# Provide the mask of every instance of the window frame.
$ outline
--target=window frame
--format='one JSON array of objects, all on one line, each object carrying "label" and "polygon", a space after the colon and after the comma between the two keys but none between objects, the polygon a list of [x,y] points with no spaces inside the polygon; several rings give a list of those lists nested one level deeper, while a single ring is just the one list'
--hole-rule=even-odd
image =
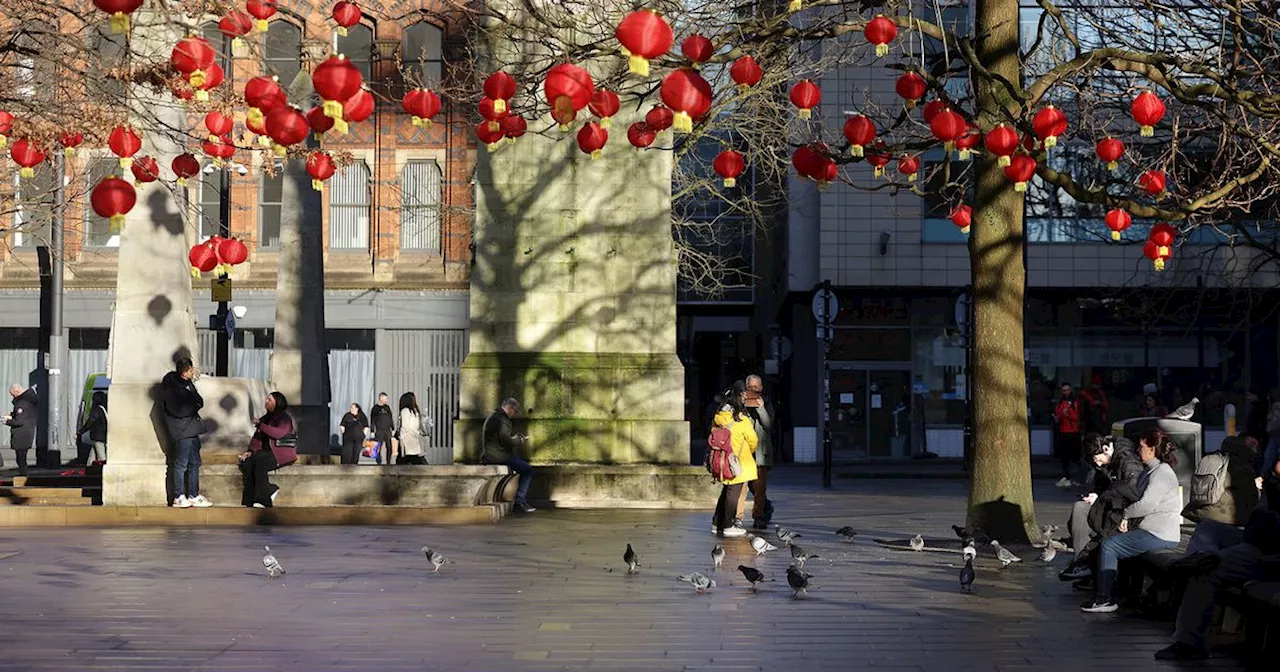
[{"label": "window frame", "polygon": [[[337,172],[329,181],[329,187],[326,191],[329,224],[328,239],[329,250],[349,252],[364,251],[369,250],[372,224],[372,202],[373,174],[367,162],[358,158]],[[353,228],[354,236],[344,240],[338,239],[337,215],[341,212],[350,212],[356,214],[359,221],[359,214],[363,213],[363,227],[358,223]],[[361,171],[364,179],[363,189],[345,184],[345,180],[353,179],[351,171]],[[363,195],[363,202],[351,202],[335,201],[335,197],[344,196],[348,193]]]},{"label": "window frame", "polygon": [[[421,157],[406,160],[399,171],[399,182],[401,198],[400,215],[400,250],[435,255],[443,255],[444,243],[444,171],[440,161],[433,157]],[[411,165],[428,165],[433,166],[437,179],[434,203],[424,202],[410,202],[409,198],[412,193],[407,184],[406,175]],[[430,241],[432,235],[428,227],[432,216],[434,216],[435,232],[435,245],[414,245],[409,243],[423,239]],[[408,222],[419,218],[427,223],[428,230],[409,232]]]}]

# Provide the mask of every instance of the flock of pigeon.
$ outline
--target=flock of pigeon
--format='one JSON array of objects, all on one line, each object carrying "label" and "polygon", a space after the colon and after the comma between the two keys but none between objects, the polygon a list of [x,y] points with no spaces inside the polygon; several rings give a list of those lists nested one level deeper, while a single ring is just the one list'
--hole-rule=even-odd
[{"label": "flock of pigeon", "polygon": [[[794,541],[803,535],[779,525],[775,525],[776,536],[780,543],[788,548],[792,559],[786,571],[787,582],[793,591],[793,597],[807,596],[813,575],[804,571],[806,560],[819,558],[819,554],[809,552]],[[689,583],[698,594],[716,587],[716,581],[701,572],[678,576],[679,581]],[[761,583],[774,580],[755,567],[743,564],[737,567],[755,592]],[[757,558],[780,548],[766,539],[749,533],[746,537]],[[722,545],[718,543],[710,550],[714,571],[720,571],[726,553]],[[640,567],[638,556],[629,542],[623,557],[630,573]],[[836,531],[837,535],[850,543],[857,534],[850,526],[845,526]]]},{"label": "flock of pigeon", "polygon": [[[262,562],[267,571],[269,578],[274,578],[287,573],[281,564],[272,552],[269,546],[264,546],[266,552],[262,560]],[[454,562],[441,554],[432,550],[430,547],[424,546],[420,548],[433,572],[438,572],[444,564]]]},{"label": "flock of pigeon", "polygon": [[[1022,562],[1020,558],[1000,545],[999,541],[992,539],[977,528],[970,529],[952,524],[952,529],[962,542],[962,557],[964,564],[959,573],[960,591],[970,594],[975,577],[973,562],[977,556],[977,544],[985,544],[994,548],[996,557],[1003,569],[1014,563]],[[1042,549],[1039,560],[1047,564],[1053,561],[1058,550],[1062,550],[1067,547],[1054,537],[1059,527],[1046,524],[1040,528]],[[912,550],[923,551],[925,545],[921,535],[917,535],[909,542]]]}]

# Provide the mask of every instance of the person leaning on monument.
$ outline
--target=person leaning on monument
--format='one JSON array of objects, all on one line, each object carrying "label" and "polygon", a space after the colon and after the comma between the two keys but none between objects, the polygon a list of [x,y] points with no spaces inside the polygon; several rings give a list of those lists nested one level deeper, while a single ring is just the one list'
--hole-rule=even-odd
[{"label": "person leaning on monument", "polygon": [[193,383],[198,372],[191,359],[183,357],[175,361],[175,370],[166,374],[161,382],[163,415],[173,450],[172,486],[174,499],[172,506],[176,508],[209,507],[213,504],[200,493],[199,473],[201,465],[201,444],[200,437],[207,430],[199,413],[205,402]]},{"label": "person leaning on monument", "polygon": [[16,383],[9,387],[13,407],[11,413],[3,416],[3,422],[11,428],[10,445],[15,452],[19,476],[26,476],[28,472],[28,452],[33,446],[35,442],[38,417],[38,398],[34,389],[28,389]]},{"label": "person leaning on monument", "polygon": [[753,496],[753,529],[766,529],[772,518],[774,508],[772,503],[767,497],[767,477],[773,462],[773,447],[771,438],[775,416],[774,407],[763,394],[763,378],[753,373],[746,378],[745,411],[752,421],[758,440],[755,456],[757,467],[757,479],[747,484]]},{"label": "person leaning on monument", "polygon": [[517,447],[526,444],[527,437],[513,433],[512,419],[520,413],[520,402],[514,398],[508,398],[486,418],[483,427],[483,447],[481,459],[482,464],[505,465],[519,475],[519,485],[515,501],[515,508],[527,514],[537,510],[527,504],[527,494],[530,487],[533,472],[532,465],[517,455]]}]

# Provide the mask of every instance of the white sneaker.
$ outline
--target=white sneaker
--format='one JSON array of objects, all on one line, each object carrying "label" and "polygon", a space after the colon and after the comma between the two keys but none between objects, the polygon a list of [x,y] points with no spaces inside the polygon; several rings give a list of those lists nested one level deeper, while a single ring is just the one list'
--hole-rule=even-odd
[{"label": "white sneaker", "polygon": [[270,496],[270,501],[271,499],[273,505],[276,498],[282,489],[277,485],[273,491]]},{"label": "white sneaker", "polygon": [[198,508],[207,508],[213,506],[212,502],[210,501],[202,495],[198,495],[189,501],[189,505]]},{"label": "white sneaker", "polygon": [[736,525],[726,528],[723,532],[723,536],[727,538],[734,537],[742,537],[747,534],[746,530]]},{"label": "white sneaker", "polygon": [[185,495],[181,495],[174,500],[172,504],[173,508],[191,508],[193,505],[193,500],[189,500]]},{"label": "white sneaker", "polygon": [[264,509],[266,508],[263,504],[255,502],[252,506],[252,508],[259,509]]},{"label": "white sneaker", "polygon": [[1063,477],[1056,482],[1056,486],[1060,488],[1068,488],[1073,486],[1073,482],[1069,478]]}]

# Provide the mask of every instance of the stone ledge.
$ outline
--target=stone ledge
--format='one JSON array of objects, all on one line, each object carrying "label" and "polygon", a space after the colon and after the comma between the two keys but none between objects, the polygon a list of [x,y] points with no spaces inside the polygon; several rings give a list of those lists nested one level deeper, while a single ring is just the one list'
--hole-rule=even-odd
[{"label": "stone ledge", "polygon": [[697,510],[714,508],[720,488],[702,467],[683,466],[571,464],[536,465],[529,496],[532,504],[560,508],[616,508]]},{"label": "stone ledge", "polygon": [[[270,480],[282,489],[275,502],[277,508],[352,506],[470,507],[493,504],[494,483],[510,472],[506,466],[456,465],[403,465],[389,466],[357,465],[295,465],[272,472]],[[237,465],[210,465],[201,468],[201,493],[216,503],[239,504],[243,477]]]},{"label": "stone ledge", "polygon": [[27,506],[0,508],[0,527],[52,527],[75,526],[98,527],[234,527],[272,525],[445,525],[490,524],[499,522],[510,508],[505,503],[480,506],[450,507],[383,506],[367,507],[325,507],[256,509],[220,506],[201,509],[176,509],[165,507],[102,506],[98,507]]}]

